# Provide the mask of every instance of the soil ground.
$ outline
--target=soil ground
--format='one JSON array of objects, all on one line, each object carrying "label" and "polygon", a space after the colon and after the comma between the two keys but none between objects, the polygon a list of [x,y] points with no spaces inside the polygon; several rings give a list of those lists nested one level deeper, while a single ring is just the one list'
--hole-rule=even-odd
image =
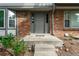
[{"label": "soil ground", "polygon": [[63,40],[64,44],[62,48],[57,48],[57,52],[58,56],[79,56],[79,40],[78,40],[72,39],[74,40]]}]

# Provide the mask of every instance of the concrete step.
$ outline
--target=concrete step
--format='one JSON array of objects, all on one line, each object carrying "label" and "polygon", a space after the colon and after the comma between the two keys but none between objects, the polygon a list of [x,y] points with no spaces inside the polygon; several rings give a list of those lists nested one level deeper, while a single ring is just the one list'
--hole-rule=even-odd
[{"label": "concrete step", "polygon": [[57,54],[54,46],[49,44],[35,44],[35,49],[34,56],[57,56]]},{"label": "concrete step", "polygon": [[52,51],[52,53],[48,51],[49,52],[45,51],[44,52],[38,51],[40,52],[35,52],[34,56],[57,56],[56,52]]}]

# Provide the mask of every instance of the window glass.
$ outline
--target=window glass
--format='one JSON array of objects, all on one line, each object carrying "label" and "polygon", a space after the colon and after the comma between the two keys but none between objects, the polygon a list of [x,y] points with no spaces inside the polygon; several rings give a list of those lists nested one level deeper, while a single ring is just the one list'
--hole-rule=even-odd
[{"label": "window glass", "polygon": [[9,27],[15,27],[15,21],[13,20],[9,20]]},{"label": "window glass", "polygon": [[71,11],[69,12],[65,12],[65,27],[78,28],[79,26],[79,12],[77,11]]},{"label": "window glass", "polygon": [[4,10],[0,10],[0,27],[4,27]]},{"label": "window glass", "polygon": [[69,23],[70,23],[69,20],[65,20],[65,27],[69,27],[70,26]]},{"label": "window glass", "polygon": [[16,26],[16,22],[15,24],[16,20],[16,14],[12,11],[8,10],[8,18],[9,24],[8,24],[10,29],[10,27],[15,28]]},{"label": "window glass", "polygon": [[[77,12],[73,12],[75,13],[71,13],[71,17],[70,26],[73,27],[79,27],[79,15],[77,15]],[[78,14],[79,14],[79,13],[78,12]]]}]

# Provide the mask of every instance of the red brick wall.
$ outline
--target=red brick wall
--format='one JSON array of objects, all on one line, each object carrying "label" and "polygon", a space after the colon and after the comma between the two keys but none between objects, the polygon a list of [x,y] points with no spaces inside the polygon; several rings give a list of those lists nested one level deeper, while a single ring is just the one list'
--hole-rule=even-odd
[{"label": "red brick wall", "polygon": [[64,35],[64,33],[68,33],[74,35],[79,35],[79,29],[65,29],[64,26],[64,10],[57,10],[55,11],[54,20],[54,33],[53,34],[59,37],[63,37]]},{"label": "red brick wall", "polygon": [[27,12],[20,11],[16,12],[17,16],[18,28],[18,35],[22,37],[23,37],[30,33],[30,13],[28,12]]}]

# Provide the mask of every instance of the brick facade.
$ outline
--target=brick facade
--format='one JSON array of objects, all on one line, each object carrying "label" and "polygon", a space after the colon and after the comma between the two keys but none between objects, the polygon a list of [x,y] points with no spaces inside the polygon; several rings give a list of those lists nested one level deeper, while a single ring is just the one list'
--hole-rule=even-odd
[{"label": "brick facade", "polygon": [[[54,29],[53,30],[53,34],[58,37],[64,37],[64,35],[65,33],[73,34],[73,35],[79,35],[79,29],[72,29],[70,28],[70,29],[66,29],[66,28],[64,28],[64,10],[56,10],[54,15]],[[16,13],[17,14],[18,34],[19,36],[23,37],[27,35],[30,33],[30,16],[31,16],[31,13],[30,12],[26,12],[26,11],[18,11]],[[50,28],[50,33],[52,29]],[[50,23],[50,25],[52,24]],[[51,14],[49,13],[49,14]],[[51,15],[52,15],[52,14]],[[51,18],[50,18],[51,19]],[[52,22],[52,21],[51,22]],[[50,27],[51,27],[51,26]],[[51,33],[50,34],[51,34]]]},{"label": "brick facade", "polygon": [[22,37],[23,37],[30,33],[30,12],[23,11],[25,12],[21,11],[17,11],[16,14],[17,14],[17,18],[18,30],[18,35]]},{"label": "brick facade", "polygon": [[63,37],[65,33],[68,33],[74,35],[79,35],[79,29],[74,29],[70,28],[68,29],[64,28],[64,10],[57,10],[55,11],[54,20],[54,32],[53,30],[54,33],[53,34],[58,37]]}]

